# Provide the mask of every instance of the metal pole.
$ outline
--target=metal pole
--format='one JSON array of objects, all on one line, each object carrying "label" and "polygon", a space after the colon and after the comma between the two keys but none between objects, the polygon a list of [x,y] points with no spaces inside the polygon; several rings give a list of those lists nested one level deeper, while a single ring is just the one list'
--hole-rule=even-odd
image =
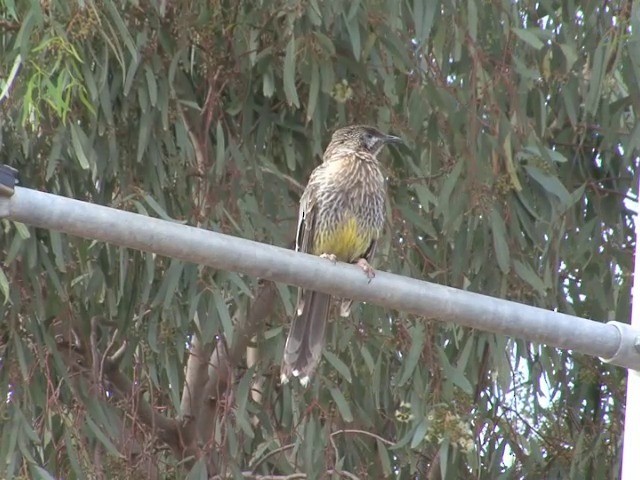
[{"label": "metal pole", "polygon": [[[622,468],[622,480],[634,480],[638,477],[640,470],[640,371],[628,369],[626,407],[624,426]],[[637,211],[635,220],[636,238],[634,276],[634,282],[632,292],[632,311],[631,326],[640,330],[640,256],[639,252],[640,238],[640,215]],[[640,341],[635,341],[635,348],[640,352]]]},{"label": "metal pole", "polygon": [[603,358],[612,363],[629,368],[640,369],[640,355],[634,348],[634,341],[640,337],[640,330],[632,330],[629,325],[613,322],[606,324],[447,287],[379,271],[370,283],[359,267],[340,263],[334,264],[318,257],[184,225],[23,188],[16,187],[13,197],[0,197],[0,216],[31,225],[172,257],[221,269],[238,272],[372,303],[442,321],[451,321],[465,326],[503,334]]}]

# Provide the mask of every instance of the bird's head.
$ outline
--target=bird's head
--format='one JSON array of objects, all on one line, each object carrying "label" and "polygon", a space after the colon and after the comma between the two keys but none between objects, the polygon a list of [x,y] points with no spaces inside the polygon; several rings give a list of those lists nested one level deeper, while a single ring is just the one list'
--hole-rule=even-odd
[{"label": "bird's head", "polygon": [[346,127],[340,128],[333,133],[329,147],[367,152],[375,157],[387,143],[401,143],[402,139],[392,135],[385,134],[373,127],[362,125],[354,125]]}]

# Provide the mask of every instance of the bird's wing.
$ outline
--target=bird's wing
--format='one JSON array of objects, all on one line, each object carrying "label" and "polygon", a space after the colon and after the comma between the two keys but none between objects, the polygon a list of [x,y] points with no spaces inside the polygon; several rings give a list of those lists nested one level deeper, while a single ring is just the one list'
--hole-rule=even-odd
[{"label": "bird's wing", "polygon": [[[302,384],[305,386],[320,361],[325,340],[325,333],[331,297],[329,294],[305,290],[298,288],[298,296],[296,309],[285,345],[281,374],[282,381],[287,381],[290,376],[299,377]],[[296,239],[296,250],[301,252],[312,253],[315,232],[317,221],[317,184],[313,181],[319,174],[315,171],[300,201],[300,206]]]},{"label": "bird's wing", "polygon": [[[296,251],[308,253],[310,252],[315,230],[316,219],[315,190],[314,184],[310,183],[301,198],[299,212],[298,223],[296,237]],[[297,316],[301,314],[304,308],[304,293],[302,288],[298,288],[298,295],[296,305]]]},{"label": "bird's wing", "polygon": [[315,226],[315,213],[314,202],[311,201],[306,191],[300,202],[296,239],[296,251],[309,253],[310,242],[313,237],[313,233]]}]

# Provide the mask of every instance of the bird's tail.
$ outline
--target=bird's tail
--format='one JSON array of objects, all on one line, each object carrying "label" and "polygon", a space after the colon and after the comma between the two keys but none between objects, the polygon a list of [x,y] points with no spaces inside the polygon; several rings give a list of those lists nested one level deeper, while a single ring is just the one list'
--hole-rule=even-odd
[{"label": "bird's tail", "polygon": [[325,341],[325,333],[329,310],[331,295],[319,292],[307,291],[303,293],[301,308],[297,310],[285,345],[283,361],[281,368],[281,382],[286,383],[291,376],[299,377],[302,385],[306,385],[309,381],[320,360]]}]

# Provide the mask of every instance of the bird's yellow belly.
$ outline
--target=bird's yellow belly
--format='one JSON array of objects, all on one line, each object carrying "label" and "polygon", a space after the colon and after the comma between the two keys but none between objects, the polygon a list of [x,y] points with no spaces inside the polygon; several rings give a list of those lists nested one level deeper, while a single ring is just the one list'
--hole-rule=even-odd
[{"label": "bird's yellow belly", "polygon": [[373,232],[364,231],[352,217],[341,222],[333,228],[325,231],[317,231],[314,243],[313,254],[317,255],[326,254],[332,254],[336,256],[337,260],[348,262],[353,262],[362,257],[367,251],[373,238]]}]

